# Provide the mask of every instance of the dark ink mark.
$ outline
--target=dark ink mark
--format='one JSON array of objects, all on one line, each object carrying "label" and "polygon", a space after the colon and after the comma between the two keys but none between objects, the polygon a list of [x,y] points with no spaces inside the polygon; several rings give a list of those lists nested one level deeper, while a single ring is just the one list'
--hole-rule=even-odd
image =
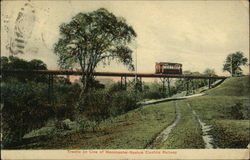
[{"label": "dark ink mark", "polygon": [[20,11],[16,20],[16,22],[20,20],[23,16],[23,13],[21,12]]},{"label": "dark ink mark", "polygon": [[15,55],[20,53],[23,54],[27,41],[31,36],[35,20],[35,10],[33,6],[29,3],[31,1],[29,1],[23,5],[25,6],[21,8],[16,19],[14,30],[14,36],[10,42],[10,46],[9,49],[11,53]]},{"label": "dark ink mark", "polygon": [[17,37],[23,38],[23,35],[18,32],[15,32]]},{"label": "dark ink mark", "polygon": [[16,54],[20,53],[21,54],[25,53],[21,50],[18,50],[17,49]]},{"label": "dark ink mark", "polygon": [[24,49],[24,46],[16,45],[16,47],[20,49]]},{"label": "dark ink mark", "polygon": [[15,41],[22,43],[24,43],[24,40],[20,39],[15,39]]}]

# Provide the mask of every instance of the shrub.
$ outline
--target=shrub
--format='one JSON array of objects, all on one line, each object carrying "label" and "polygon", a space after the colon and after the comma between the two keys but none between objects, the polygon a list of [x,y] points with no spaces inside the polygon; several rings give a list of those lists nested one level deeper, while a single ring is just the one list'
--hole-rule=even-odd
[{"label": "shrub", "polygon": [[138,102],[138,98],[134,92],[121,91],[119,92],[110,92],[106,90],[100,90],[98,91],[93,91],[86,94],[84,98],[81,102],[79,107],[79,111],[85,115],[89,120],[100,121],[104,119],[122,114],[138,107],[137,102]]},{"label": "shrub", "polygon": [[15,145],[20,143],[24,135],[32,130],[40,128],[45,125],[45,124],[49,118],[55,118],[61,121],[65,119],[71,119],[71,120],[75,118],[75,105],[77,101],[80,90],[80,86],[76,84],[70,85],[72,84],[56,83],[54,86],[53,103],[48,103],[48,84],[44,83],[27,82],[25,83],[15,82],[11,81],[13,82],[4,83],[1,88],[4,105],[2,110],[3,120],[3,143],[4,147]]},{"label": "shrub", "polygon": [[54,90],[54,103],[53,108],[56,118],[60,120],[67,119],[74,120],[76,115],[76,107],[77,103],[79,100],[79,95],[81,90],[80,85],[76,83],[72,84],[63,84],[59,83],[55,85]]},{"label": "shrub", "polygon": [[139,95],[134,92],[120,91],[122,92],[116,92],[111,95],[112,101],[111,105],[110,103],[109,112],[112,117],[113,116],[119,115],[125,113],[138,107],[137,103],[140,98]]},{"label": "shrub", "polygon": [[161,98],[166,97],[166,93],[163,92],[159,90],[160,91],[147,91],[144,93],[143,94],[144,99],[145,98],[152,99],[157,99]]},{"label": "shrub", "polygon": [[231,106],[230,110],[229,110],[231,118],[234,119],[239,120],[244,119],[242,111],[243,107],[242,108],[242,103],[237,103],[233,106]]},{"label": "shrub", "polygon": [[4,106],[2,110],[3,120],[3,145],[6,146],[10,145],[12,143],[18,143],[22,139],[23,135],[33,129],[38,128],[44,125],[48,118],[53,116],[53,112],[51,106],[47,102],[47,89],[45,85],[40,83],[37,84],[32,82],[33,83],[7,83],[2,86],[2,97],[4,102]]}]

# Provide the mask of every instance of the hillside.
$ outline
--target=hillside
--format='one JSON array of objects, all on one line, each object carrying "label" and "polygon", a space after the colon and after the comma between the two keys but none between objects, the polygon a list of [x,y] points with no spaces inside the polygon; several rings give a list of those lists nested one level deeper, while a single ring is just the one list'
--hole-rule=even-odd
[{"label": "hillside", "polygon": [[[142,149],[153,144],[152,148],[166,148],[170,149],[177,148],[207,148],[208,146],[212,148],[246,148],[249,142],[249,117],[248,113],[249,103],[249,77],[244,77],[235,77],[227,79],[217,87],[206,91],[207,95],[181,100],[172,101],[144,106],[117,117],[108,119],[97,124],[89,123],[87,128],[73,129],[69,132],[63,131],[56,132],[52,125],[52,130],[45,135],[41,136],[27,138],[23,145],[14,148],[42,148],[65,149],[73,148],[82,149]],[[163,134],[164,130],[168,130],[167,136],[162,138],[165,141],[156,141],[158,136]],[[204,139],[209,134],[211,142]],[[167,128],[172,125],[171,131]],[[173,126],[173,122],[177,123]],[[178,121],[175,120],[178,116]]]},{"label": "hillside", "polygon": [[248,76],[245,76],[241,77],[232,77],[225,80],[222,84],[215,88],[211,89],[205,93],[212,96],[218,95],[222,96],[249,96],[250,90],[250,77]]}]

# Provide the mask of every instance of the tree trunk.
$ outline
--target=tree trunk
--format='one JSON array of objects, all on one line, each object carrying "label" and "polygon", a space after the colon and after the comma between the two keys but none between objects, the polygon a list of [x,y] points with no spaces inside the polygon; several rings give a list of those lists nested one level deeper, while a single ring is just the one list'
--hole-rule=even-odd
[{"label": "tree trunk", "polygon": [[85,94],[89,91],[91,80],[92,82],[93,78],[91,75],[85,74],[87,75],[82,76],[82,84],[83,86],[79,96],[79,100],[81,100],[83,98],[84,94]]},{"label": "tree trunk", "polygon": [[84,96],[87,92],[86,88],[87,88],[86,78],[85,74],[82,74],[81,79],[82,87],[79,95],[78,100],[75,107],[76,109],[76,116],[77,118],[80,114],[80,109],[79,108],[82,100]]},{"label": "tree trunk", "polygon": [[171,96],[170,81],[169,77],[168,79],[167,77],[168,89],[169,96]]}]

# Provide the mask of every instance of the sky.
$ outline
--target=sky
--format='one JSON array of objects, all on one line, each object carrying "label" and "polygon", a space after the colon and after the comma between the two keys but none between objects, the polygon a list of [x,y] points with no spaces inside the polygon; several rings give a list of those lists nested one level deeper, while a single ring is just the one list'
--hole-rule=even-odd
[{"label": "sky", "polygon": [[[107,9],[117,16],[125,18],[128,24],[133,27],[138,36],[132,46],[133,51],[133,58],[137,63],[137,72],[151,73],[155,71],[155,62],[174,62],[183,64],[183,70],[197,71],[202,73],[207,68],[214,69],[218,75],[229,75],[225,72],[222,72],[223,64],[227,55],[241,50],[249,60],[249,9],[247,1],[171,1],[73,1],[66,0],[50,1],[19,1],[1,1],[1,55],[6,56],[11,55],[9,47],[14,45],[13,49],[19,57],[29,60],[36,58],[42,60],[47,64],[49,69],[58,69],[57,60],[58,57],[53,53],[53,47],[59,37],[59,25],[63,23],[68,23],[74,15],[80,12],[84,13],[93,11],[102,7]],[[108,66],[99,65],[96,71],[125,72],[130,72],[124,65],[113,62]],[[22,41],[17,42],[13,40],[18,36],[14,33],[18,30],[23,33]],[[248,67],[243,67],[245,75],[249,73]],[[20,53],[15,46],[22,45]]]}]

